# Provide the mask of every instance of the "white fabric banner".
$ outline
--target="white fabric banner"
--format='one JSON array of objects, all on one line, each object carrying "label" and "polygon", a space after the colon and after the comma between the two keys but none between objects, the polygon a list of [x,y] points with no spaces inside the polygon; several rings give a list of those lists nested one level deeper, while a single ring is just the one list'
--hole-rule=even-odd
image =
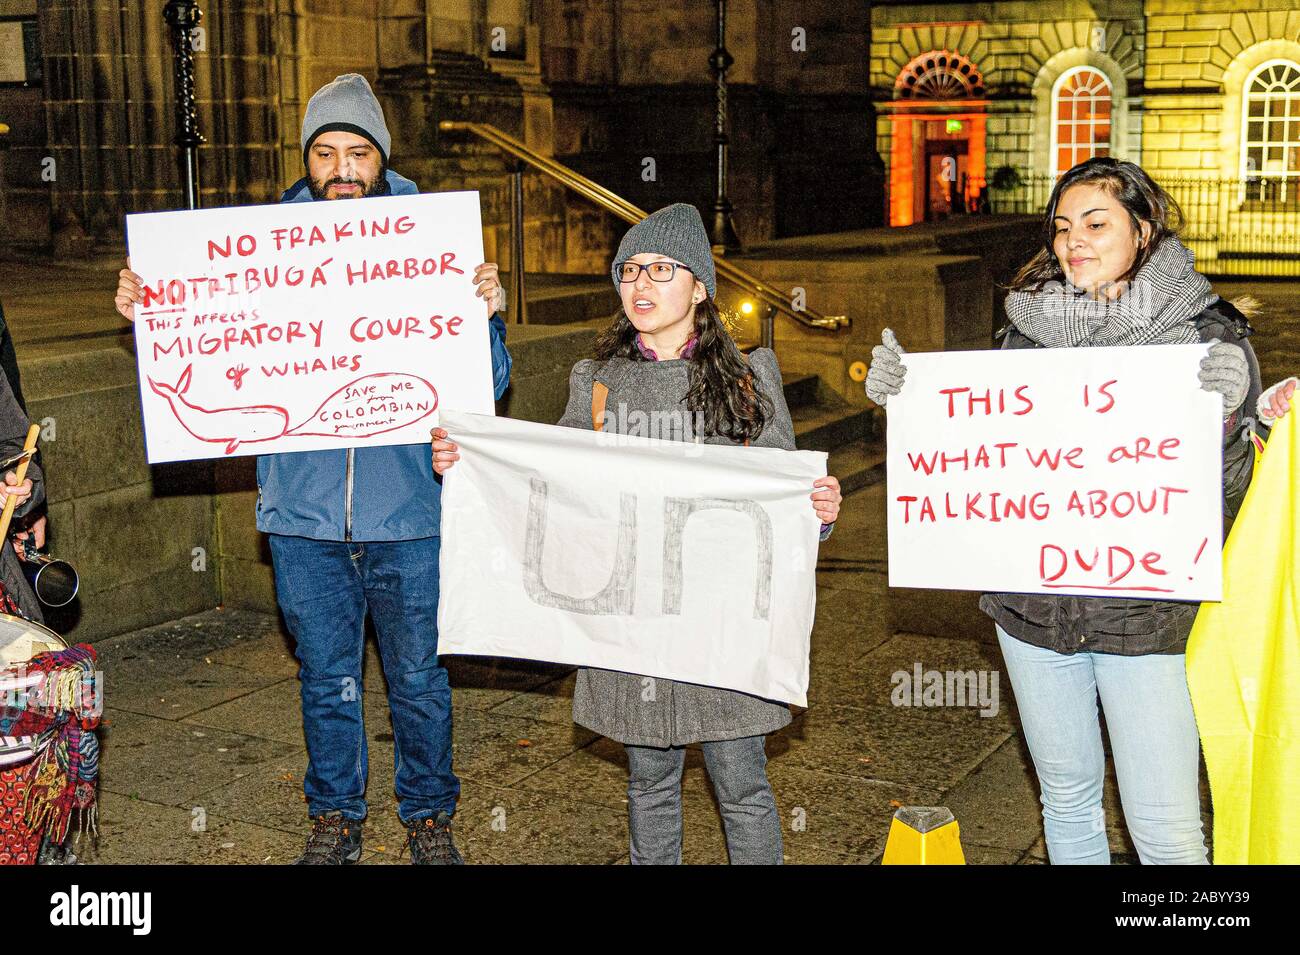
[{"label": "white fabric banner", "polygon": [[484,260],[478,192],[456,192],[127,215],[127,235],[132,267],[144,280],[144,301],[136,307],[135,336],[148,462],[426,442],[439,410],[449,407],[489,414],[493,408],[490,344],[484,300],[475,297],[474,268]]},{"label": "white fabric banner", "polygon": [[445,410],[441,422],[460,449],[461,458],[443,478],[439,653],[513,657],[596,667],[737,690],[769,699],[806,706],[809,642],[815,608],[815,572],[820,524],[810,500],[814,480],[826,474],[826,453],[705,445],[602,433]]},{"label": "white fabric banner", "polygon": [[1205,344],[1130,348],[1035,349],[903,355],[907,371],[904,392],[888,401],[888,513],[890,586],[1187,600],[1220,600],[1222,581],[1222,399],[1200,388],[1198,371]]}]

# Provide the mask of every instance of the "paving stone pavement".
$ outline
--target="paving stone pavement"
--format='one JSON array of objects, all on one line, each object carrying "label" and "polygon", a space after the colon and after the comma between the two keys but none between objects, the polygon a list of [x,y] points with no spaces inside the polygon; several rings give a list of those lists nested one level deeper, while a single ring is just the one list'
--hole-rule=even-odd
[{"label": "paving stone pavement", "polygon": [[[969,594],[888,591],[885,579],[884,488],[875,484],[847,497],[836,532],[820,551],[817,617],[812,640],[810,706],[768,741],[769,771],[783,821],[787,863],[878,863],[893,811],[900,805],[947,805],[958,818],[968,863],[976,864],[1046,864],[1036,785],[1020,736],[1010,691],[988,621],[970,617]],[[301,787],[306,764],[292,644],[273,616],[218,609],[101,642],[98,648],[107,680],[99,837],[80,846],[82,860],[100,863],[287,863],[300,852],[308,822]],[[446,657],[453,687],[455,767],[463,782],[456,822],[457,841],[469,863],[626,863],[626,763],[621,746],[575,725],[570,718],[573,668],[524,661]],[[404,839],[393,794],[393,744],[379,659],[372,639],[366,649],[364,695],[370,758],[370,816],[365,829],[365,863],[404,863]],[[996,714],[981,716],[979,706],[923,708],[891,705],[892,673],[921,668],[997,672],[1001,700]],[[684,862],[725,863],[726,854],[720,818],[698,749],[690,751],[684,776]],[[1108,767],[1106,809],[1115,862],[1135,861],[1123,825],[1113,773]],[[961,619],[960,633],[946,628]]]},{"label": "paving stone pavement", "polygon": [[1223,297],[1233,300],[1241,296],[1250,296],[1259,303],[1259,311],[1251,320],[1256,332],[1251,341],[1259,360],[1263,382],[1266,387],[1289,376],[1300,374],[1300,283],[1293,281],[1262,280],[1246,281],[1225,281],[1214,281],[1214,290]]},{"label": "paving stone pavement", "polygon": [[[890,676],[900,668],[1001,670],[991,626],[969,594],[887,590],[883,490],[878,484],[849,496],[834,536],[821,548],[808,710],[768,741],[770,775],[784,822],[787,860],[793,863],[878,862],[894,803],[943,803],[957,814],[970,863],[1046,863],[1036,785],[1018,730],[1008,680],[1000,673],[1002,704],[997,716],[981,717],[975,709],[909,709],[890,705]],[[100,862],[286,863],[300,851],[306,824],[301,782],[305,761],[292,645],[272,616],[217,610],[107,640],[99,644],[108,684],[99,841],[84,847],[83,859]],[[572,669],[517,661],[448,659],[453,688],[456,764],[464,789],[457,817],[458,840],[470,862],[626,862],[625,765],[621,748],[572,724]],[[103,305],[117,262],[106,260],[93,270],[13,261],[5,302],[12,329],[25,358],[76,351],[121,334],[126,324]],[[393,799],[392,738],[374,643],[368,647],[366,697],[372,772],[366,862],[398,861],[403,841]],[[1300,371],[1300,281],[1215,281],[1215,290],[1229,299],[1248,293],[1262,303],[1253,341],[1266,385]],[[684,778],[685,860],[725,862],[720,818],[698,752],[691,752]],[[1115,861],[1135,859],[1122,823],[1113,771],[1108,762],[1106,812]],[[57,280],[65,292],[62,308],[51,317],[44,298],[20,292]],[[1202,801],[1209,833],[1209,803],[1203,780]]]}]

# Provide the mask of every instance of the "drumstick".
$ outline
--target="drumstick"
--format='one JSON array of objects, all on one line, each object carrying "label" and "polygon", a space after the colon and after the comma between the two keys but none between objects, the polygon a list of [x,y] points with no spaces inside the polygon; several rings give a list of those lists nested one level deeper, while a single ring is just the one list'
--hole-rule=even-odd
[{"label": "drumstick", "polygon": [[[0,547],[8,538],[8,532],[17,503],[17,497],[7,494],[2,516],[0,516]],[[24,446],[24,450],[29,452],[35,449],[41,426],[37,424],[32,424],[29,429]],[[21,485],[25,478],[31,456],[29,453],[19,464],[15,472],[17,485]]]}]

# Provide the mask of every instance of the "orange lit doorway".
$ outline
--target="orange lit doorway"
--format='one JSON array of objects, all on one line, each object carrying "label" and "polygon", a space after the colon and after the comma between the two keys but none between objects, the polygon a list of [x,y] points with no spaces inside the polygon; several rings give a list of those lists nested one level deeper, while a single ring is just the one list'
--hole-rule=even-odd
[{"label": "orange lit doorway", "polygon": [[939,219],[973,210],[977,207],[985,181],[985,117],[983,113],[967,113],[937,117],[933,114],[908,113],[891,116],[893,128],[890,171],[890,225],[902,225]]},{"label": "orange lit doorway", "polygon": [[925,217],[927,221],[942,219],[965,210],[965,185],[968,181],[967,166],[967,145],[965,141],[946,140],[930,141],[925,142],[926,176]]},{"label": "orange lit doorway", "polygon": [[939,219],[977,209],[985,185],[986,95],[980,70],[966,57],[953,51],[937,50],[918,55],[900,72],[895,82],[894,99],[877,107],[890,118],[889,219],[892,226]]}]

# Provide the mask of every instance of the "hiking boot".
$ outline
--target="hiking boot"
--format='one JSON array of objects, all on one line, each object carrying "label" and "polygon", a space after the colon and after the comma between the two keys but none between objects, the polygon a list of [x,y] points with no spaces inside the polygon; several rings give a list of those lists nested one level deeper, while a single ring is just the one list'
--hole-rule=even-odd
[{"label": "hiking boot", "polygon": [[408,830],[408,846],[411,864],[422,865],[463,865],[464,860],[454,845],[451,828],[451,816],[443,810],[435,816],[404,823]]},{"label": "hiking boot", "polygon": [[340,812],[329,812],[316,817],[304,852],[294,864],[301,865],[344,865],[355,864],[360,859],[362,844],[362,823],[357,820],[345,819]]}]

